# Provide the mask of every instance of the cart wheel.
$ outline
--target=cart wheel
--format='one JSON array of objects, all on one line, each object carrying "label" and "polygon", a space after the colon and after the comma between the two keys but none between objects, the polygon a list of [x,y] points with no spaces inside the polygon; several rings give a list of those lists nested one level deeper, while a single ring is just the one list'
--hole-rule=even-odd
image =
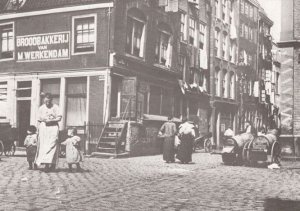
[{"label": "cart wheel", "polygon": [[11,144],[6,150],[5,148],[4,154],[7,156],[13,156],[14,155],[16,150],[16,146],[13,144]]},{"label": "cart wheel", "polygon": [[276,141],[275,141],[272,146],[271,153],[271,163],[275,163],[280,164],[281,158],[281,148],[278,142]]},{"label": "cart wheel", "polygon": [[251,142],[248,142],[244,145],[242,153],[242,158],[243,162],[247,165],[249,164],[248,155],[247,157],[248,153],[249,149],[248,150],[250,143]]},{"label": "cart wheel", "polygon": [[2,141],[0,139],[0,156],[3,154],[4,150],[4,145]]},{"label": "cart wheel", "polygon": [[257,165],[257,161],[253,161],[251,157],[251,148],[253,147],[253,143],[254,139],[250,141],[248,145],[247,156],[248,165],[250,166],[254,166]]},{"label": "cart wheel", "polygon": [[204,145],[205,152],[211,152],[212,150],[212,144],[210,138],[206,139],[205,138]]}]

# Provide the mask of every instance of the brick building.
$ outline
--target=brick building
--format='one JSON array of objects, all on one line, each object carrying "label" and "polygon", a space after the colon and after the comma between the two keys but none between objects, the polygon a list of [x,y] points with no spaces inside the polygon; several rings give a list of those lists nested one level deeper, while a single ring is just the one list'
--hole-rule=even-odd
[{"label": "brick building", "polygon": [[278,45],[281,57],[281,80],[280,85],[281,89],[280,108],[282,132],[281,138],[284,145],[284,152],[288,155],[300,156],[300,151],[300,112],[299,108],[300,102],[300,98],[299,91],[300,87],[298,82],[300,78],[299,68],[300,60],[300,44],[299,40],[300,36],[300,26],[299,28],[300,18],[299,12],[300,10],[300,2],[295,0],[281,1],[284,6],[281,10],[281,30],[280,41],[277,43]]},{"label": "brick building", "polygon": [[[55,103],[59,105],[63,118],[59,126],[62,131],[74,126],[82,129],[81,133],[88,141],[86,147],[91,151],[112,152],[129,152],[133,155],[158,153],[161,149],[161,140],[157,140],[157,132],[163,122],[167,120],[167,116],[175,115],[175,122],[186,116],[193,116],[199,126],[199,134],[208,132],[210,115],[209,90],[209,58],[210,8],[209,1],[178,1],[168,4],[164,1],[124,0],[111,1],[107,0],[53,1],[25,0],[21,1],[1,0],[2,9],[0,17],[1,47],[0,63],[1,107],[0,118],[1,122],[8,122],[19,130],[21,146],[28,124],[37,124],[37,111],[42,102],[42,93],[49,92],[53,94]],[[110,124],[120,126],[121,132],[106,133],[104,128],[112,129]],[[114,136],[107,138],[104,134]]]},{"label": "brick building", "polygon": [[223,145],[222,140],[222,135],[227,128],[230,127],[235,131],[237,130],[237,123],[238,99],[236,89],[237,85],[236,80],[237,76],[238,48],[238,34],[239,14],[238,10],[239,6],[237,1],[221,0],[214,0],[212,6],[212,16],[210,40],[211,49],[210,50],[210,83],[212,112],[211,123],[214,136],[214,143],[219,147]]}]

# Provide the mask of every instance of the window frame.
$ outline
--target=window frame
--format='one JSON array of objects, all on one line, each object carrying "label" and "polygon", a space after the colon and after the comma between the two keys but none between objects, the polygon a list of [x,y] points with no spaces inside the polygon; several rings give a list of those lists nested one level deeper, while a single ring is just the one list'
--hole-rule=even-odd
[{"label": "window frame", "polygon": [[[77,55],[92,54],[96,54],[97,50],[97,14],[95,13],[91,14],[75,16],[72,16],[72,55]],[[94,47],[93,51],[80,52],[76,52],[75,49],[75,41],[76,37],[75,28],[75,23],[76,19],[79,19],[90,18],[93,17],[94,19],[94,31],[95,35],[94,36],[95,38],[94,43]]]},{"label": "window frame", "polygon": [[[192,17],[190,17],[189,20],[189,37],[188,41],[189,45],[191,45],[197,47],[197,41],[196,37],[197,39],[196,33],[197,29],[196,24],[196,19]],[[191,38],[193,39],[193,43],[191,43]]]},{"label": "window frame", "polygon": [[[155,46],[155,50],[156,52],[158,46],[158,54],[157,56],[155,51],[155,57],[158,56],[159,56],[158,60],[157,62],[155,58],[155,63],[163,66],[167,68],[170,68],[172,63],[171,52],[171,43],[172,35],[171,33],[164,30],[158,28],[157,31],[158,31],[158,35]],[[163,64],[161,60],[162,56],[163,55],[161,50],[163,38],[162,40],[162,34],[167,35],[168,37],[168,44],[166,52],[167,56],[165,57],[168,57],[163,59],[165,59],[165,63]]]},{"label": "window frame", "polygon": [[[0,28],[10,25],[12,25],[13,39],[13,45],[12,58],[4,58],[2,59],[1,55],[0,57],[0,62],[5,61],[10,61],[15,59],[16,46],[15,41],[16,43],[15,38],[16,38],[15,33],[15,22],[6,22],[4,23],[0,23]],[[0,52],[2,55],[2,30],[0,30],[0,42],[1,42],[0,46],[1,46]]]},{"label": "window frame", "polygon": [[[187,41],[187,14],[181,11],[180,14],[180,41],[185,42]],[[185,19],[183,20],[182,21],[182,16]]]},{"label": "window frame", "polygon": [[[200,22],[199,25],[199,48],[203,50],[205,49],[206,45],[206,25]],[[203,40],[200,39],[203,38]],[[202,49],[201,47],[202,45]],[[202,41],[204,42],[201,42]]]},{"label": "window frame", "polygon": [[[145,45],[146,38],[145,40],[146,27],[146,23],[145,21],[131,15],[127,14],[126,31],[126,39],[127,39],[128,27],[128,23],[129,19],[131,19],[133,23],[132,28],[133,26],[131,37],[131,52],[128,52],[127,49],[127,42],[126,40],[125,46],[125,53],[135,57],[143,59],[144,58],[145,58]],[[143,24],[141,37],[140,38],[140,44],[139,55],[135,55],[134,50],[134,49],[136,46],[134,44],[135,35],[135,31],[137,27],[137,22],[141,23]]]}]

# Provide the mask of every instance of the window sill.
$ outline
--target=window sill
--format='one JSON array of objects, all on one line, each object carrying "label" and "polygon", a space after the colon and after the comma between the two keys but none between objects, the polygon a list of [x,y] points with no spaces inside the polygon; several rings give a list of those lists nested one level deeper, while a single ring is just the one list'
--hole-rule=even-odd
[{"label": "window sill", "polygon": [[72,52],[72,56],[82,55],[91,54],[96,54],[96,51],[89,51],[87,52]]},{"label": "window sill", "polygon": [[170,70],[171,68],[167,66],[161,64],[155,63],[154,62],[154,66],[165,69],[166,70]]},{"label": "window sill", "polygon": [[125,56],[129,57],[133,59],[135,59],[141,61],[145,61],[145,58],[144,57],[140,57],[127,53],[125,53]]},{"label": "window sill", "polygon": [[16,58],[7,58],[3,59],[0,59],[0,62],[11,61],[12,61]]}]

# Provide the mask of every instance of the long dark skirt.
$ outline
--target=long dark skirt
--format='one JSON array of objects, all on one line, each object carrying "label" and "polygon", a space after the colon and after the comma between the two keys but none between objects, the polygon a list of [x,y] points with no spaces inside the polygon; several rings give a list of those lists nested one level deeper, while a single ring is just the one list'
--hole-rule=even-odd
[{"label": "long dark skirt", "polygon": [[175,160],[174,155],[175,157],[174,141],[174,137],[166,137],[165,139],[164,137],[163,150],[163,160],[165,160],[167,162],[174,162]]},{"label": "long dark skirt", "polygon": [[180,138],[181,142],[177,149],[177,153],[176,158],[182,162],[183,163],[187,163],[192,161],[193,143],[194,140],[192,136],[188,135],[184,135]]},{"label": "long dark skirt", "polygon": [[37,148],[36,146],[30,146],[26,148],[27,160],[29,162],[34,162],[36,154]]}]

